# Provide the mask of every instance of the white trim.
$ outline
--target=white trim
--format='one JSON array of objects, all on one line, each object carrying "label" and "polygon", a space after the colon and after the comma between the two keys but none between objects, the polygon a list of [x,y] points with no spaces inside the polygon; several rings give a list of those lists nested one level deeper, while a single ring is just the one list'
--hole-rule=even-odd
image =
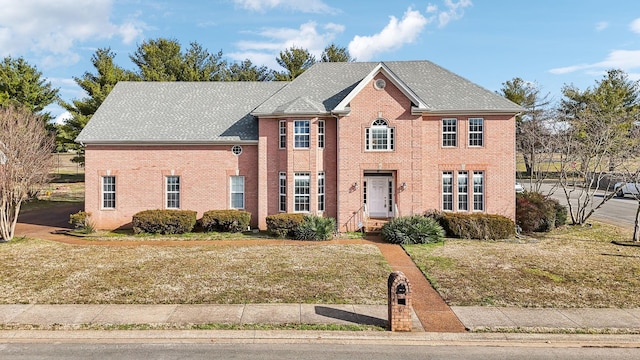
[{"label": "white trim", "polygon": [[332,110],[337,113],[346,111],[350,102],[370,83],[377,74],[381,73],[403,93],[413,103],[418,105],[418,109],[422,111],[428,111],[430,107],[425,103],[397,76],[381,61],[368,75],[364,77],[356,87]]}]

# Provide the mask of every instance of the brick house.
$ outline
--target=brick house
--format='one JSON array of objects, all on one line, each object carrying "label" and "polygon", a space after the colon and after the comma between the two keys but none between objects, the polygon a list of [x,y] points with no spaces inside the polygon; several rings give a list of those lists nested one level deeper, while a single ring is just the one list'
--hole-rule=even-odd
[{"label": "brick house", "polygon": [[266,216],[283,212],[303,212],[336,218],[341,230],[355,230],[369,218],[382,218],[423,213],[428,210],[493,213],[515,218],[515,115],[523,109],[519,106],[428,61],[385,62],[318,63],[291,82],[121,82],[114,88],[76,140],[86,146],[85,207],[99,228],[111,229],[130,225],[132,214],[147,209],[195,209],[200,217],[206,210],[238,208],[252,213],[252,226],[264,229]]}]

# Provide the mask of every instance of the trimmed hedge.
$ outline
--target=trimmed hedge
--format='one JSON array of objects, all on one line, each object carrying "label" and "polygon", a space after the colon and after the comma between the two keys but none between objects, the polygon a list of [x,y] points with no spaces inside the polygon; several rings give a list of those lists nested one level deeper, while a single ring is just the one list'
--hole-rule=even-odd
[{"label": "trimmed hedge", "polygon": [[381,235],[384,241],[396,244],[417,244],[436,243],[441,241],[444,237],[445,233],[442,227],[433,218],[420,215],[414,215],[395,218],[382,226],[381,231]]},{"label": "trimmed hedge", "polygon": [[197,212],[188,210],[144,210],[133,215],[132,223],[134,233],[173,234],[180,234],[192,231],[196,223]]},{"label": "trimmed hedge", "polygon": [[220,232],[240,232],[246,230],[249,226],[251,218],[251,213],[239,210],[211,210],[204,213],[200,222],[204,232],[210,232],[215,231]]},{"label": "trimmed hedge", "polygon": [[472,213],[473,214],[443,212],[441,215],[440,222],[448,236],[469,239],[478,239],[482,240],[493,239],[505,239],[515,236],[515,225],[513,221],[505,216],[488,214]]},{"label": "trimmed hedge", "polygon": [[280,213],[282,214],[270,215],[266,217],[267,230],[272,234],[281,238],[288,237],[295,237],[295,231],[298,227],[304,220],[304,214],[294,213]]},{"label": "trimmed hedge", "polygon": [[566,207],[561,205],[558,201],[545,196],[537,192],[527,192],[516,195],[516,222],[520,227],[524,233],[541,232],[547,232],[566,223],[568,214]]},{"label": "trimmed hedge", "polygon": [[308,215],[304,217],[303,222],[298,225],[294,231],[294,238],[298,240],[321,241],[325,241],[333,238],[334,232],[336,228],[336,223],[334,218],[329,218],[313,215]]}]

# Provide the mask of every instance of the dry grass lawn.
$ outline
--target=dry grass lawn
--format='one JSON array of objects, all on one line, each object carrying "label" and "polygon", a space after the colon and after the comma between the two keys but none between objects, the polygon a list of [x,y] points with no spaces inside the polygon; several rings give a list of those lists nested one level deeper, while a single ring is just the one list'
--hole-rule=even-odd
[{"label": "dry grass lawn", "polygon": [[264,246],[108,246],[91,245],[87,246],[69,245],[43,240],[26,239],[0,244],[0,256],[3,260],[3,269],[0,273],[0,303],[77,303],[164,304],[185,303],[189,304],[212,303],[329,303],[386,304],[386,281],[390,269],[377,247],[372,245]]},{"label": "dry grass lawn", "polygon": [[619,228],[597,223],[591,228],[565,227],[538,239],[530,239],[520,242],[493,242],[466,240],[447,240],[445,244],[426,246],[408,246],[407,250],[449,305],[481,305],[572,308],[595,307],[640,308],[640,247],[626,247],[612,244],[610,240],[627,240],[631,235]]}]

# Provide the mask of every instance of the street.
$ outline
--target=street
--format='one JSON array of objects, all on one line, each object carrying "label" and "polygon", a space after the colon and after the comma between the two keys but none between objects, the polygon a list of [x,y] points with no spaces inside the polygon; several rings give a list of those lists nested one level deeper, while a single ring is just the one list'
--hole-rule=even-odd
[{"label": "street", "polygon": [[96,341],[92,343],[18,343],[0,344],[0,351],[3,360],[48,359],[117,359],[121,360],[138,359],[308,359],[346,359],[353,360],[412,359],[512,359],[601,359],[605,358],[622,360],[640,358],[640,348],[583,347],[575,346],[557,347],[546,344],[531,345],[518,343],[501,346],[479,344],[475,345],[413,345],[405,346],[361,344],[329,344],[325,343],[303,344],[284,344],[280,343],[248,344],[180,343],[181,342],[148,344],[140,343],[102,343]]},{"label": "street", "polygon": [[[621,198],[614,197],[608,201],[592,215],[591,219],[600,221],[630,229],[633,229],[635,221],[635,216],[638,205],[638,201],[628,195],[627,197]],[[561,188],[556,188],[551,197],[560,201],[560,204],[567,205],[566,197]],[[594,197],[594,206],[597,206],[603,198],[603,192],[597,191]],[[541,190],[542,194],[548,194],[552,188],[551,184],[543,184]],[[572,200],[577,199],[579,191],[572,193]],[[530,189],[528,182],[521,182],[525,189]]]}]

